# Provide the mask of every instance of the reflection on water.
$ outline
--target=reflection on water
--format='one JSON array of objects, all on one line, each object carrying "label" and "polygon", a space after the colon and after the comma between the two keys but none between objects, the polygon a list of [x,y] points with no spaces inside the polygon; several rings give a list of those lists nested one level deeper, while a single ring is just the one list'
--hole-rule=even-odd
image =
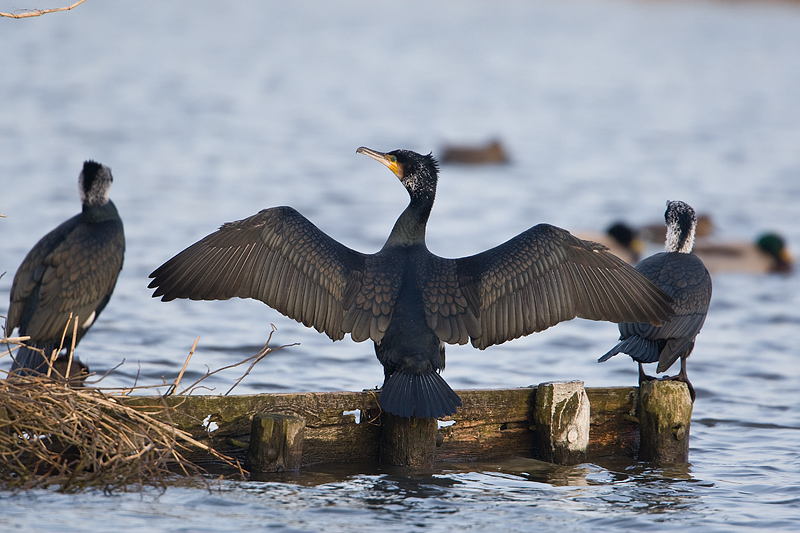
[{"label": "reflection on water", "polygon": [[[273,346],[300,343],[271,353],[235,390],[239,393],[365,389],[382,383],[382,372],[369,343],[333,342],[252,300],[164,303],[151,299],[146,277],[157,265],[227,221],[241,219],[269,206],[292,205],[338,241],[367,253],[379,249],[408,198],[399,183],[354,153],[359,145],[432,151],[446,142],[470,144],[501,136],[513,162],[493,167],[443,166],[427,237],[430,251],[450,258],[489,249],[541,221],[575,230],[598,231],[621,218],[638,225],[660,218],[666,199],[680,199],[713,216],[720,239],[747,240],[766,229],[782,230],[794,250],[800,249],[800,53],[800,10],[795,3],[574,1],[392,3],[370,4],[347,0],[331,3],[234,3],[221,11],[216,3],[143,1],[132,3],[89,2],[72,11],[25,21],[2,20],[1,99],[8,104],[0,115],[0,214],[0,273],[0,313],[4,313],[13,273],[37,239],[79,210],[75,183],[82,160],[92,157],[110,166],[116,176],[111,195],[125,222],[128,251],[113,300],[80,346],[80,357],[100,372],[126,362],[102,383],[108,387],[175,379],[197,335],[201,338],[184,382],[256,354],[276,325]],[[312,531],[485,529],[515,531],[624,529],[792,529],[800,518],[800,369],[796,342],[800,314],[800,277],[714,276],[714,298],[688,369],[697,392],[689,465],[662,468],[618,459],[562,468],[525,459],[490,464],[444,465],[428,474],[325,467],[268,481],[212,483],[213,491],[179,488],[140,495],[1,494],[3,529],[72,531],[117,529],[250,530]],[[481,352],[469,346],[449,346],[445,378],[455,388],[519,387],[554,380],[583,379],[587,386],[634,385],[637,368],[628,358],[595,364],[619,336],[615,324],[574,321]],[[244,371],[237,368],[209,377],[207,393],[223,393]]]}]

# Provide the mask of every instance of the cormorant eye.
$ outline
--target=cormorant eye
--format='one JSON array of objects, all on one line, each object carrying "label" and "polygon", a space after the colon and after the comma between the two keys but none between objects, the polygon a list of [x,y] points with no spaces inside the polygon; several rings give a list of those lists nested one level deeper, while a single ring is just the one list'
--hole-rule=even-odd
[{"label": "cormorant eye", "polygon": [[393,156],[390,156],[389,160],[391,161],[389,162],[395,163],[397,160],[396,156],[392,155]]}]

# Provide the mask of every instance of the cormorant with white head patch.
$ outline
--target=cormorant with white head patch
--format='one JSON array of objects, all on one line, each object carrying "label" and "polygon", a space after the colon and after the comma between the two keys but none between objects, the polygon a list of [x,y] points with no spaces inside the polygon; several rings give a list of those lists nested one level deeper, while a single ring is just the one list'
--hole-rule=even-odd
[{"label": "cormorant with white head patch", "polygon": [[667,203],[665,218],[667,227],[666,250],[644,259],[635,268],[673,298],[676,315],[667,323],[660,327],[650,323],[628,322],[619,324],[620,341],[615,347],[600,358],[598,362],[604,362],[617,353],[625,353],[638,362],[640,381],[651,378],[645,375],[642,363],[658,362],[657,373],[666,372],[677,359],[681,359],[681,373],[668,379],[676,379],[687,382],[693,401],[696,393],[688,379],[686,371],[686,360],[694,349],[695,339],[703,325],[709,308],[712,290],[711,276],[701,260],[692,253],[697,218],[692,207],[683,202],[672,201]]},{"label": "cormorant with white head patch", "polygon": [[[12,285],[6,327],[7,336],[17,327],[21,336],[30,336],[27,346],[41,350],[49,358],[62,345],[67,348],[72,345],[73,329],[70,314],[79,325],[75,339],[76,346],[109,302],[123,263],[125,244],[123,225],[115,206],[109,198],[109,190],[113,180],[110,168],[90,160],[85,162],[79,177],[79,189],[83,212],[66,221],[42,238],[28,253],[15,275]],[[11,371],[47,373],[48,365],[43,354],[36,350],[22,346],[15,355]],[[73,369],[83,371],[86,366],[74,360]]]}]

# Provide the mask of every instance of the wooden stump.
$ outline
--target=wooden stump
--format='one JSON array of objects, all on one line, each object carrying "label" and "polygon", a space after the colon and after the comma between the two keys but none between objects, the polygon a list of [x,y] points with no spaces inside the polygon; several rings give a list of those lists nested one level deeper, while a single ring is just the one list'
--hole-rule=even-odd
[{"label": "wooden stump", "polygon": [[380,448],[380,459],[382,464],[390,466],[399,466],[421,468],[433,468],[435,460],[435,453],[437,442],[438,424],[436,419],[405,418],[383,412]]},{"label": "wooden stump", "polygon": [[537,388],[534,409],[534,440],[533,453],[536,458],[558,464],[577,464],[586,460],[589,439],[590,407],[587,395],[581,381],[553,382],[540,384]]},{"label": "wooden stump", "polygon": [[652,380],[641,383],[639,392],[640,396],[639,401],[640,443],[639,460],[666,463],[688,463],[690,426],[693,403],[687,385],[679,381]]},{"label": "wooden stump", "polygon": [[250,442],[246,462],[246,468],[252,472],[281,472],[297,470],[300,468],[305,429],[305,419],[295,416],[280,414],[267,413],[255,415],[252,421]]}]

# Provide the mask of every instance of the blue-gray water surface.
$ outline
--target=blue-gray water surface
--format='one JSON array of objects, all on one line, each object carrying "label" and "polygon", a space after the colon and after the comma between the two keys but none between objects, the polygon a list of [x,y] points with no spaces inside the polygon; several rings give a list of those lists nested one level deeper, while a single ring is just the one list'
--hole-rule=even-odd
[{"label": "blue-gray water surface", "polygon": [[[443,166],[427,239],[432,252],[454,258],[487,249],[542,221],[576,231],[599,231],[619,217],[637,224],[661,221],[666,199],[681,199],[714,216],[716,239],[747,241],[764,229],[780,230],[797,253],[800,242],[800,4],[776,2],[488,1],[398,2],[117,2],[90,0],[71,11],[22,20],[0,19],[0,243],[0,314],[5,314],[13,273],[38,238],[78,211],[77,177],[84,158],[110,165],[115,178],[111,196],[126,223],[126,262],[111,302],[77,352],[99,374],[125,361],[100,384],[109,388],[174,380],[196,336],[201,338],[184,381],[255,354],[276,325],[272,346],[299,344],[275,351],[238,386],[237,393],[365,389],[381,384],[382,372],[370,343],[334,342],[253,300],[163,303],[150,297],[147,276],[159,264],[224,223],[275,205],[292,205],[333,237],[362,252],[378,251],[408,197],[387,169],[354,152],[358,146],[439,153],[444,143],[477,143],[499,137],[511,154],[511,165],[492,167]],[[250,531],[269,528],[278,531],[454,530],[716,530],[800,528],[800,354],[800,283],[797,276],[715,274],[712,306],[688,368],[696,391],[689,465],[667,468],[624,460],[557,469],[529,460],[443,467],[432,475],[406,476],[381,471],[313,471],[277,482],[216,482],[211,490],[172,487],[165,492],[61,494],[46,490],[0,495],[0,530]],[[524,386],[552,380],[582,379],[589,386],[635,385],[637,367],[624,355],[598,365],[596,361],[618,338],[614,324],[578,320],[483,351],[449,346],[445,379],[456,389]],[[240,368],[208,378],[206,394],[224,393],[244,371]],[[2,0],[0,12],[25,7],[52,7]]]}]

